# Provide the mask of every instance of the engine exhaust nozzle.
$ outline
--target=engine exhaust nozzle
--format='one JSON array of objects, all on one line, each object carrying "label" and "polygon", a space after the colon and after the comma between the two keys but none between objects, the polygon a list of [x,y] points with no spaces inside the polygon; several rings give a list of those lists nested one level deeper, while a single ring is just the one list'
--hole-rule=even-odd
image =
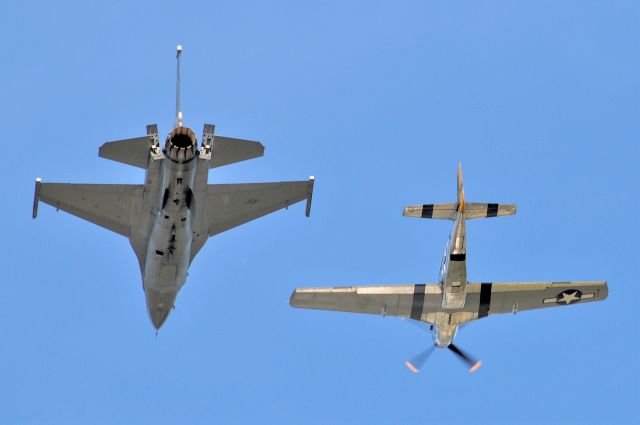
[{"label": "engine exhaust nozzle", "polygon": [[197,150],[197,139],[195,133],[190,129],[186,127],[177,127],[172,130],[167,137],[165,145],[165,154],[172,160],[178,162],[187,162],[194,158]]}]

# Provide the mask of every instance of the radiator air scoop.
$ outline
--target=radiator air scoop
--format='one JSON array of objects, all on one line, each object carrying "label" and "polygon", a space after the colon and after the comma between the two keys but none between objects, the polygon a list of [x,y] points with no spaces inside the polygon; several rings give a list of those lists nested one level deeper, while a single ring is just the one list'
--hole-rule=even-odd
[{"label": "radiator air scoop", "polygon": [[190,129],[186,127],[176,127],[171,131],[167,137],[165,145],[165,155],[173,161],[181,163],[189,161],[195,157],[197,150],[197,141],[195,133]]}]

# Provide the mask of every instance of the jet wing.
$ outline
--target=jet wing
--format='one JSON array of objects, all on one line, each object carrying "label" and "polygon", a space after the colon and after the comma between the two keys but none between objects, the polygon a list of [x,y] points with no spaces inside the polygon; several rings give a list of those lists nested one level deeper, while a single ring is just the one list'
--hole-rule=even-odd
[{"label": "jet wing", "polygon": [[206,196],[206,216],[204,225],[208,230],[208,235],[212,236],[258,218],[306,199],[307,203],[307,217],[310,212],[311,200],[314,181],[312,177],[309,181],[303,181],[268,183],[230,184],[216,184],[208,186]]},{"label": "jet wing", "polygon": [[291,296],[289,304],[293,307],[395,316],[431,322],[441,313],[451,313],[458,324],[495,314],[513,312],[602,300],[606,298],[608,293],[606,282],[598,281],[578,282],[476,283],[467,285],[467,294],[464,307],[460,309],[442,309],[442,289],[438,284],[426,285],[362,286],[326,288],[297,288]]},{"label": "jet wing", "polygon": [[38,202],[40,201],[79,217],[129,238],[131,228],[134,218],[134,211],[139,210],[143,192],[143,185],[90,184],[43,183],[37,179],[34,201],[33,217],[36,218]]}]

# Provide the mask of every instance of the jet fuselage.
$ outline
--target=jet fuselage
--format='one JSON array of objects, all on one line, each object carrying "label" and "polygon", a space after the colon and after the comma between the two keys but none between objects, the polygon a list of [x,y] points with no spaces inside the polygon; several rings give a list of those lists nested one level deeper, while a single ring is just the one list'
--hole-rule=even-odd
[{"label": "jet fuselage", "polygon": [[[196,176],[202,159],[198,157],[197,144],[194,132],[186,127],[177,127],[168,135],[163,152],[164,157],[147,170],[147,174],[145,190],[154,195],[153,204],[151,211],[152,219],[149,231],[145,262],[143,268],[143,285],[146,296],[147,309],[152,322],[157,329],[163,324],[173,307],[177,293],[185,283],[192,254],[193,222],[195,215]],[[150,178],[150,174],[157,174],[157,178]],[[204,164],[206,172],[209,164]]]}]

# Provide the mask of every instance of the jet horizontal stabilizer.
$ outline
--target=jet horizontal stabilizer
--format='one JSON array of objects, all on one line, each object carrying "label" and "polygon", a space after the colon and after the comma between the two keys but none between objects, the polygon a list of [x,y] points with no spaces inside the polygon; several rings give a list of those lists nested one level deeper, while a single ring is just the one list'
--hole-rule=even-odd
[{"label": "jet horizontal stabilizer", "polygon": [[212,159],[210,163],[210,168],[218,167],[255,158],[260,157],[264,155],[264,147],[260,142],[233,138],[215,135],[211,146],[212,154]]},{"label": "jet horizontal stabilizer", "polygon": [[121,140],[104,143],[99,149],[99,156],[108,159],[145,169],[148,167],[149,156],[152,142],[150,136],[144,136],[135,138]]}]

